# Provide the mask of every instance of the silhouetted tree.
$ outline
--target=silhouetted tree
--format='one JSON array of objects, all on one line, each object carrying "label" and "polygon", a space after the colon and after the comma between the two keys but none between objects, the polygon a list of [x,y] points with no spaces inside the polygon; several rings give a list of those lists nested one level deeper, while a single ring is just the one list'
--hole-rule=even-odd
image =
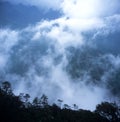
[{"label": "silhouetted tree", "polygon": [[78,110],[78,106],[75,104],[73,104],[73,106],[74,110]]},{"label": "silhouetted tree", "polygon": [[3,82],[2,81],[1,89],[8,94],[11,94],[12,96],[12,91],[11,84],[7,81]]},{"label": "silhouetted tree", "polygon": [[40,107],[40,99],[37,97],[36,96],[33,100],[33,106],[38,107]]},{"label": "silhouetted tree", "polygon": [[102,103],[96,106],[96,108],[95,112],[106,118],[111,122],[120,122],[120,110],[116,103],[114,103],[102,102]]},{"label": "silhouetted tree", "polygon": [[[48,99],[46,95],[42,95],[41,98],[36,97],[31,104],[29,100],[30,97],[29,94],[26,94],[22,93],[18,96],[17,96],[12,93],[13,94],[8,94],[9,88],[11,89],[11,86],[9,83],[5,83],[4,85],[1,85],[0,90],[0,122],[120,122],[119,119],[119,109],[115,107],[117,106],[111,103],[109,107],[109,104],[110,103],[104,104],[106,105],[101,104],[97,106],[96,112],[93,112],[85,110],[80,109],[78,110],[71,110],[69,105],[65,104],[64,103],[64,108],[62,109],[55,104],[54,103],[51,107],[48,103]],[[111,116],[112,116],[112,119],[107,120],[109,119],[107,118]],[[75,109],[77,105],[75,103],[74,105]],[[30,105],[28,104],[29,102],[30,104]],[[109,112],[108,113],[108,114],[105,113]],[[105,107],[100,107],[103,106]],[[9,90],[11,91],[13,90]],[[60,102],[62,102],[61,100]],[[112,107],[110,106],[112,105]],[[108,107],[106,107],[107,105]]]},{"label": "silhouetted tree", "polygon": [[26,104],[29,100],[30,96],[29,94],[25,94],[24,96]]},{"label": "silhouetted tree", "polygon": [[40,99],[41,106],[43,107],[47,107],[48,105],[48,97],[44,94],[43,94]]},{"label": "silhouetted tree", "polygon": [[63,100],[59,99],[58,100],[58,104],[60,107],[61,109],[62,107]]},{"label": "silhouetted tree", "polygon": [[70,109],[70,106],[66,104],[65,103],[63,107],[66,109]]},{"label": "silhouetted tree", "polygon": [[28,94],[20,93],[19,95],[19,99],[22,101],[25,106],[26,107],[31,106],[31,103],[29,101],[30,95]]}]

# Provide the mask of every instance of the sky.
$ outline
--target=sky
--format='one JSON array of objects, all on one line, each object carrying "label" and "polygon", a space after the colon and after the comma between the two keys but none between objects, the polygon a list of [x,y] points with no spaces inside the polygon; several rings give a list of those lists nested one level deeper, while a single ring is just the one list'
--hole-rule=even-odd
[{"label": "sky", "polygon": [[6,1],[10,2],[14,4],[21,4],[31,6],[35,6],[39,8],[42,7],[46,9],[51,9],[49,8],[57,10],[58,8],[59,10],[60,5],[62,1],[63,0],[54,0],[51,2],[48,0],[43,0],[45,1],[41,0],[34,0],[28,1],[30,0],[23,0],[25,1],[21,0],[3,0],[1,1]]},{"label": "sky", "polygon": [[1,0],[0,5],[1,12],[0,17],[0,43],[3,45],[0,45],[0,80],[1,82],[6,80],[11,82],[15,94],[18,94],[22,92],[30,94],[32,98],[37,96],[41,96],[43,93],[47,95],[49,99],[50,104],[55,102],[57,105],[57,100],[59,99],[63,100],[63,103],[71,106],[76,103],[80,108],[90,110],[94,110],[96,105],[104,101],[119,101],[120,90],[120,50],[119,46],[120,42],[120,7],[119,0],[105,0],[51,0],[53,1],[45,0]]}]

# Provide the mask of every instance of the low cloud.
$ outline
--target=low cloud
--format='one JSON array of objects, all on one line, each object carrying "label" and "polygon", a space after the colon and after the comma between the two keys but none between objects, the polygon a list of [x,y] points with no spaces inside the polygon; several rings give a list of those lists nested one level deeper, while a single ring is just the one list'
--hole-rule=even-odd
[{"label": "low cloud", "polygon": [[[119,52],[115,53],[115,49],[111,49],[111,44],[113,47],[113,40],[117,40],[115,34],[120,31],[118,26],[120,22],[120,17],[119,13],[117,9],[114,8],[119,7],[117,4],[118,1],[110,3],[113,9],[104,7],[102,2],[93,0],[90,4],[90,9],[92,9],[89,14],[86,10],[85,17],[83,12],[79,14],[79,5],[81,6],[84,2],[84,7],[88,7],[87,3],[91,1],[87,1],[66,0],[62,1],[56,1],[61,3],[60,8],[63,12],[63,16],[57,19],[48,21],[44,20],[21,30],[3,29],[0,30],[0,43],[2,44],[0,48],[0,78],[2,81],[7,80],[11,82],[13,86],[15,94],[22,92],[30,93],[31,97],[39,96],[44,92],[49,98],[49,103],[57,102],[57,99],[62,99],[66,103],[70,105],[76,103],[81,108],[94,110],[96,105],[97,104],[105,100],[111,101],[111,95],[113,101],[117,99],[120,93],[119,77],[120,67],[119,68],[120,61]],[[26,0],[24,4],[37,5],[38,1],[31,2]],[[58,3],[51,2],[50,6],[58,4]],[[119,40],[114,45],[114,47],[117,47]],[[46,1],[41,4],[47,6]],[[104,4],[108,4],[110,1],[108,0]],[[109,41],[108,37],[111,36],[110,41]],[[100,10],[96,11],[97,8],[100,8]],[[19,3],[24,2],[19,0]],[[106,13],[110,10],[109,14]],[[104,9],[102,10],[101,5]],[[80,11],[84,12],[84,10]]]}]

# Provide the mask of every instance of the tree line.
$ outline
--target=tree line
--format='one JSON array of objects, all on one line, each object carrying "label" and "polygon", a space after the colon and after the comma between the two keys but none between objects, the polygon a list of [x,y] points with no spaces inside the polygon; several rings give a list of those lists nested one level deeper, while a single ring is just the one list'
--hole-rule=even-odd
[{"label": "tree line", "polygon": [[[12,90],[11,85],[9,82],[5,81],[6,82],[2,82],[0,86],[0,122],[120,122],[120,108],[116,103],[102,102],[102,103],[97,105],[95,111],[86,110],[80,109],[77,108],[79,107],[75,104],[73,105],[74,109],[70,109],[72,108],[68,105],[66,103],[62,108],[54,103],[53,105],[49,105],[47,96],[43,94],[39,99],[39,97],[35,97],[31,103],[30,100],[30,95],[28,94],[20,93],[18,96],[14,94]],[[63,101],[59,99],[59,101],[60,105]]]}]

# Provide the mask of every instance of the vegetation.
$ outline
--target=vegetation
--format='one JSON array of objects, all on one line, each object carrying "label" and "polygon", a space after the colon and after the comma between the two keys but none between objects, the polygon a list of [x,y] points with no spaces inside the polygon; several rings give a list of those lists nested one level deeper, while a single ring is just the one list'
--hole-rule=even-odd
[{"label": "vegetation", "polygon": [[[6,81],[2,83],[0,87],[0,122],[120,122],[120,109],[117,104],[113,103],[104,102],[98,105],[97,106],[95,111],[93,112],[86,110],[78,109],[78,107],[75,103],[74,106],[75,109],[73,110],[66,104],[65,103],[64,108],[61,108],[55,104],[51,105],[48,104],[48,99],[46,95],[42,95],[41,98],[36,97],[31,103],[29,100],[30,96],[31,95],[22,93],[18,96],[14,95],[12,91],[11,84],[8,82]],[[62,100],[58,100],[60,103],[61,105]]]}]

